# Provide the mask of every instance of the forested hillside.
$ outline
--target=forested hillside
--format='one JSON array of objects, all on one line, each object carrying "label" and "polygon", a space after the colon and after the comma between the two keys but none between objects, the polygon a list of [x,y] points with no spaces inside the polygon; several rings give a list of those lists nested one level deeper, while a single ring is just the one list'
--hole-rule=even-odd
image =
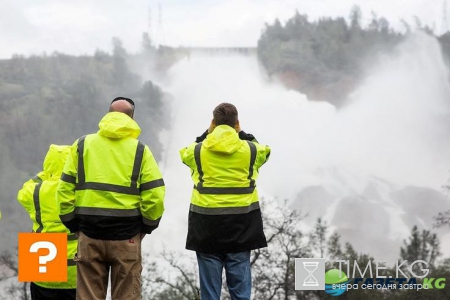
[{"label": "forested hillside", "polygon": [[[350,13],[348,21],[344,17],[334,18],[321,18],[316,21],[310,21],[307,15],[297,13],[283,25],[278,19],[271,25],[266,24],[266,27],[258,42],[258,57],[270,77],[278,79],[288,87],[307,95],[310,100],[325,100],[337,105],[342,105],[349,93],[359,84],[359,80],[364,77],[365,70],[372,65],[376,64],[380,54],[390,51],[413,30],[422,30],[432,35],[431,29],[421,24],[420,20],[416,19],[414,25],[410,25],[403,20],[404,29],[401,33],[393,29],[384,17],[379,17],[373,12],[369,22],[365,22],[360,7],[354,6]],[[448,33],[437,38],[441,44],[446,59],[450,58],[450,37]]]},{"label": "forested hillside", "polygon": [[[327,260],[327,269],[336,268],[330,264],[338,260],[357,261],[361,267],[369,266],[375,272],[380,261],[382,276],[395,274],[395,261],[387,260],[386,255],[406,262],[402,269],[413,268],[412,262],[419,260],[427,261],[433,285],[440,278],[447,280],[445,289],[432,288],[420,290],[352,289],[340,299],[449,299],[450,261],[445,243],[440,246],[438,235],[429,230],[435,209],[442,212],[435,217],[438,226],[448,230],[450,223],[447,197],[438,190],[415,185],[399,186],[384,178],[360,176],[352,172],[353,160],[344,160],[343,169],[334,158],[322,162],[324,156],[359,156],[375,138],[383,140],[384,127],[363,127],[358,131],[340,136],[351,126],[331,126],[333,130],[316,130],[321,123],[311,122],[313,118],[330,120],[329,107],[298,123],[295,118],[322,110],[322,105],[310,102],[310,108],[300,108],[290,104],[291,99],[304,101],[303,97],[289,97],[293,94],[283,90],[271,91],[261,84],[260,75],[254,57],[227,60],[222,57],[203,60],[189,54],[189,48],[153,47],[148,35],[144,34],[141,53],[129,54],[119,39],[113,39],[112,53],[98,50],[93,56],[71,56],[60,53],[44,54],[28,57],[17,55],[10,59],[0,61],[0,206],[4,218],[0,222],[0,299],[24,298],[29,284],[15,282],[17,232],[29,232],[32,224],[15,198],[24,181],[41,171],[43,158],[50,143],[69,144],[82,135],[96,131],[98,122],[107,111],[110,101],[118,95],[134,98],[137,107],[135,117],[142,129],[140,139],[149,145],[158,160],[167,149],[177,155],[168,144],[163,145],[158,139],[159,132],[168,129],[174,140],[187,129],[199,128],[198,108],[219,96],[240,103],[255,116],[247,115],[245,123],[255,127],[274,150],[270,165],[279,163],[280,168],[263,174],[274,187],[261,186],[263,192],[299,189],[293,199],[279,204],[280,195],[261,199],[268,248],[254,251],[252,258],[253,294],[255,299],[332,299],[323,291],[295,291],[295,257],[321,257]],[[362,24],[361,11],[355,6],[349,18],[324,18],[314,21],[298,13],[284,24],[278,21],[266,26],[258,44],[258,58],[271,78],[282,81],[287,87],[306,94],[310,100],[324,100],[342,107],[348,94],[358,85],[369,65],[375,64],[380,54],[394,49],[413,28],[405,23],[405,33],[393,31],[386,19],[372,15],[371,22]],[[164,239],[155,239],[155,244],[163,244],[162,259],[155,259],[153,244],[144,251],[143,299],[198,299],[198,275],[195,263],[183,265],[183,261],[188,255],[182,246],[172,253],[168,245],[186,226],[186,212],[179,213],[189,201],[189,192],[180,197],[175,192],[168,201],[166,223],[158,232]],[[396,166],[389,158],[410,155],[424,160],[425,150],[412,153],[416,139],[397,139],[399,132],[420,137],[434,133],[434,122],[420,124],[420,119],[412,125],[430,124],[431,129],[420,133],[416,130],[394,131],[392,144],[406,144],[405,148],[383,144],[383,150],[376,154],[384,159],[377,160],[374,155],[361,156],[361,162],[366,156],[374,164],[390,160],[389,168]],[[173,99],[153,82],[181,58],[187,58],[170,73],[172,83],[164,87],[174,94],[173,106],[182,113],[170,121],[169,103]],[[168,189],[173,192],[183,191],[183,184],[177,185],[182,173],[168,164]],[[450,58],[450,32],[438,38],[446,59]],[[13,290],[2,291],[2,270],[10,271],[11,282],[3,281],[5,287],[12,282]],[[447,115],[441,114],[436,127],[439,133],[449,126],[444,121]],[[286,129],[293,133],[288,144],[279,132]],[[366,125],[343,118],[344,122],[330,125]],[[312,139],[309,129],[323,135],[325,139]],[[444,65],[437,50],[426,55],[439,57],[439,66]],[[431,32],[417,20],[416,28]],[[403,125],[393,113],[395,121],[387,125]],[[327,137],[336,137],[336,141],[322,143]],[[308,170],[309,163],[318,169],[313,173]],[[446,144],[436,143],[438,149],[447,149]],[[354,110],[351,116],[359,116],[363,110]],[[398,237],[405,227],[412,230]],[[413,111],[422,111],[423,107],[415,105]],[[425,122],[436,114],[424,115]],[[377,112],[361,116],[378,117]],[[376,103],[373,97],[361,100]],[[173,164],[185,168],[177,159]],[[335,147],[348,142],[348,147]],[[310,176],[315,178],[312,184],[308,181]],[[331,150],[321,153],[325,146]],[[348,242],[349,235],[356,241]],[[428,170],[419,167],[410,170]],[[354,146],[356,151],[346,151]],[[436,72],[432,65],[429,72]],[[428,140],[435,142],[434,135]],[[421,80],[427,77],[420,73]]]},{"label": "forested hillside", "polygon": [[1,240],[0,251],[7,249],[12,250],[17,231],[27,231],[31,228],[28,218],[16,201],[16,195],[23,182],[41,170],[44,156],[50,144],[71,144],[78,137],[98,130],[98,122],[107,111],[110,101],[117,96],[131,97],[137,104],[135,116],[142,130],[141,139],[150,146],[156,158],[161,158],[162,146],[158,139],[159,132],[168,125],[168,113],[164,104],[167,97],[159,87],[143,77],[130,67],[130,62],[137,64],[138,58],[142,69],[148,62],[149,56],[144,54],[129,55],[119,39],[113,39],[113,55],[98,50],[93,56],[70,56],[59,53],[27,57],[17,55],[10,59],[0,61],[0,190],[0,208],[3,214],[0,233]]}]

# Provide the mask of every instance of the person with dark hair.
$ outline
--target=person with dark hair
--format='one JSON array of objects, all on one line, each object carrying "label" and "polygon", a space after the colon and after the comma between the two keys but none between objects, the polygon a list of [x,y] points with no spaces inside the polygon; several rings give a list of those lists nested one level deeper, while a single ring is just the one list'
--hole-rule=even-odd
[{"label": "person with dark hair", "polygon": [[132,99],[117,96],[112,102],[108,112],[99,123],[99,132],[78,138],[72,146],[60,180],[57,192],[60,219],[69,230],[79,236],[78,252],[75,258],[77,265],[77,299],[106,299],[109,273],[111,273],[111,294],[113,300],[128,300],[141,299],[141,240],[159,226],[164,209],[165,186],[158,166],[149,147],[137,139],[141,131],[139,126],[133,119],[135,105]]},{"label": "person with dark hair", "polygon": [[58,209],[56,201],[56,192],[58,184],[65,162],[70,151],[70,146],[51,144],[44,159],[43,166],[43,171],[39,172],[35,177],[25,182],[22,188],[18,193],[17,198],[18,202],[22,205],[29,215],[33,223],[33,232],[37,234],[42,233],[67,233],[67,282],[31,282],[30,287],[31,300],[58,300],[63,299],[72,300],[76,300],[76,281],[77,275],[75,263],[73,259],[77,250],[77,237],[66,228],[58,217]]},{"label": "person with dark hair", "polygon": [[250,251],[268,246],[264,232],[256,184],[260,167],[268,160],[270,153],[270,147],[259,144],[253,136],[241,130],[236,107],[229,103],[222,103],[215,108],[210,126],[194,143],[180,150],[181,159],[191,170],[191,176],[194,183],[189,214],[186,246],[188,250],[196,251],[200,277],[201,300],[219,300],[221,295],[222,273],[225,268],[226,280],[231,299],[236,300],[250,299],[251,287]]}]

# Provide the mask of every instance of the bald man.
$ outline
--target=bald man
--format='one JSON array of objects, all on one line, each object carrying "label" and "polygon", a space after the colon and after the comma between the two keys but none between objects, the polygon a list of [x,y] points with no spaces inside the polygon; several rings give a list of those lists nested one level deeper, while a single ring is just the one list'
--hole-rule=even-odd
[{"label": "bald man", "polygon": [[133,119],[135,105],[132,99],[119,96],[112,101],[108,112],[99,123],[99,132],[78,138],[73,144],[57,189],[57,197],[60,219],[69,230],[79,235],[78,252],[74,259],[77,263],[77,299],[106,299],[109,272],[111,274],[111,295],[113,300],[124,299],[130,300],[141,299],[141,241],[146,234],[150,234],[158,226],[164,210],[165,185],[158,166],[149,148],[137,139],[141,131],[138,125]]},{"label": "bald man", "polygon": [[120,112],[124,113],[130,117],[131,118],[133,118],[134,112],[134,101],[133,103],[131,99],[121,97],[117,97],[118,100],[113,101],[110,106],[109,112]]}]

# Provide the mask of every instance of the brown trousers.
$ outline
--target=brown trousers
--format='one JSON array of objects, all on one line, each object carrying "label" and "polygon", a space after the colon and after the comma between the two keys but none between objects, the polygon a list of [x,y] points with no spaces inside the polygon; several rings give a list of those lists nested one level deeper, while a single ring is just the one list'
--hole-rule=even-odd
[{"label": "brown trousers", "polygon": [[106,300],[109,272],[111,269],[111,292],[112,300],[141,300],[141,273],[142,269],[141,258],[141,242],[139,234],[128,240],[102,240],[92,239],[80,232],[78,243],[78,252],[75,260],[77,263],[77,299],[82,300]]}]

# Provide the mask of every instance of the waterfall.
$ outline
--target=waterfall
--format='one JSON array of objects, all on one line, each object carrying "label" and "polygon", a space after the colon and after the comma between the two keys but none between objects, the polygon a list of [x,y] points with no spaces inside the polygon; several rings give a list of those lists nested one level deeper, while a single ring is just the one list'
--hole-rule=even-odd
[{"label": "waterfall", "polygon": [[214,107],[223,101],[233,103],[237,108],[242,129],[255,135],[259,142],[271,146],[272,153],[268,163],[261,168],[257,188],[266,201],[288,199],[291,206],[311,215],[305,219],[305,228],[311,227],[318,216],[324,218],[335,232],[340,233],[345,241],[350,241],[358,251],[395,259],[399,256],[399,246],[409,235],[412,225],[416,224],[423,228],[431,228],[433,215],[450,207],[449,201],[441,187],[448,181],[450,162],[450,140],[448,134],[450,126],[449,75],[436,39],[421,33],[410,36],[391,53],[376,58],[377,63],[368,64],[365,78],[350,96],[346,106],[338,109],[326,102],[315,101],[295,91],[289,91],[276,82],[268,82],[255,56],[193,56],[178,62],[158,84],[174,97],[171,103],[171,130],[161,135],[166,148],[162,167],[167,189],[166,210],[159,229],[145,242],[149,251],[158,251],[162,249],[183,250],[187,229],[187,218],[192,185],[189,169],[181,163],[178,151],[191,143],[208,128]]}]

